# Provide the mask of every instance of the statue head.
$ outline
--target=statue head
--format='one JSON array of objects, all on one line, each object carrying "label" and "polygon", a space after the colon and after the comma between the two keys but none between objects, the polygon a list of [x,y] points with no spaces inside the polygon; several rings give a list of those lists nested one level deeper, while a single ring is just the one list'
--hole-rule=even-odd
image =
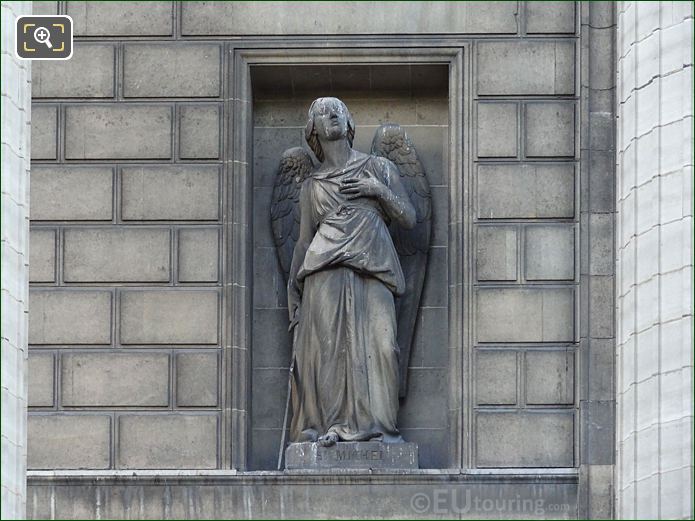
[{"label": "statue head", "polygon": [[337,98],[331,97],[324,97],[314,100],[309,109],[307,124],[305,130],[305,139],[320,162],[324,160],[324,156],[320,140],[330,141],[347,138],[349,144],[352,148],[355,132],[352,118],[345,104]]}]

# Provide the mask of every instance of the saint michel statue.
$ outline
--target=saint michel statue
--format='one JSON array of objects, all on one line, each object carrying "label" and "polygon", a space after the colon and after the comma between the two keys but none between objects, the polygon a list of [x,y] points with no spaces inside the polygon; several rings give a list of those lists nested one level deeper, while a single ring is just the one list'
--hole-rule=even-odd
[{"label": "saint michel statue", "polygon": [[337,98],[316,99],[310,106],[304,137],[319,163],[316,167],[309,153],[298,146],[283,153],[273,193],[271,220],[280,264],[287,277],[290,329],[294,332],[293,358],[290,373],[292,413],[290,442],[317,442],[326,447],[341,441],[364,441],[403,442],[397,424],[399,397],[405,395],[409,354],[426,268],[431,226],[431,197],[429,185],[412,143],[399,125],[384,125],[377,130],[370,155],[352,149],[355,125],[346,105]]}]

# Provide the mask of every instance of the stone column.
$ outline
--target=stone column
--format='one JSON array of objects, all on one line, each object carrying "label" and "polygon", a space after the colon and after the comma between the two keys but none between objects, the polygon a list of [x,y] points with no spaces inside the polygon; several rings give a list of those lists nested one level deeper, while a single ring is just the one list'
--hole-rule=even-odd
[{"label": "stone column", "polygon": [[1,245],[2,251],[2,279],[1,283],[2,313],[2,386],[1,395],[2,417],[2,488],[1,519],[21,519],[25,517],[26,489],[27,346],[28,326],[27,318],[29,247],[29,173],[31,82],[31,62],[17,60],[13,47],[17,15],[32,13],[32,2],[2,2],[2,46],[1,50],[2,72],[1,106],[2,116],[2,172],[1,181],[2,217]]},{"label": "stone column", "polygon": [[693,15],[691,2],[620,2],[618,9],[618,84],[617,231],[617,365],[616,518],[691,518],[693,514],[692,486],[693,460],[692,446],[693,410],[692,370],[693,266],[693,150],[692,141]]}]

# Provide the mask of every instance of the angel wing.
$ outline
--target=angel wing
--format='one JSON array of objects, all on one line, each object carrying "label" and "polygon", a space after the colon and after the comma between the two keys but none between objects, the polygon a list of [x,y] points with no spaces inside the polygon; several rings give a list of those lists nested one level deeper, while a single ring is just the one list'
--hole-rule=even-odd
[{"label": "angel wing", "polygon": [[302,182],[308,177],[313,167],[310,155],[302,147],[293,147],[283,152],[274,184],[270,211],[272,232],[279,261],[286,281],[288,281],[294,248],[299,236],[300,213],[299,208],[299,199]]},{"label": "angel wing", "polygon": [[385,124],[378,128],[373,139],[371,153],[388,159],[397,165],[404,186],[416,211],[417,223],[411,231],[392,224],[390,230],[401,264],[406,281],[406,291],[402,297],[396,299],[397,327],[397,339],[400,349],[400,375],[399,396],[404,397],[407,391],[407,379],[411,348],[425,276],[431,232],[432,222],[431,192],[429,183],[414,146],[403,128],[394,124]]}]

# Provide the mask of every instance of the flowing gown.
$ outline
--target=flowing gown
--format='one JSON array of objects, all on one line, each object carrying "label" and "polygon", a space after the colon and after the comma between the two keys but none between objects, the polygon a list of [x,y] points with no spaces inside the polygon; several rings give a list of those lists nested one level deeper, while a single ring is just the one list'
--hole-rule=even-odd
[{"label": "flowing gown", "polygon": [[363,176],[366,168],[388,186],[393,175],[398,175],[395,165],[385,159],[354,152],[345,168],[315,174],[303,183],[302,199],[309,202],[316,231],[297,276],[298,283],[302,288],[301,311],[295,339],[295,366],[292,398],[293,412],[290,435],[292,441],[311,441],[328,432],[335,432],[342,441],[359,441],[379,438],[387,442],[402,441],[397,428],[399,367],[394,298],[405,290],[405,282],[398,256],[387,227],[386,218],[378,201],[372,198],[349,200],[339,192],[340,182],[346,178]]}]

